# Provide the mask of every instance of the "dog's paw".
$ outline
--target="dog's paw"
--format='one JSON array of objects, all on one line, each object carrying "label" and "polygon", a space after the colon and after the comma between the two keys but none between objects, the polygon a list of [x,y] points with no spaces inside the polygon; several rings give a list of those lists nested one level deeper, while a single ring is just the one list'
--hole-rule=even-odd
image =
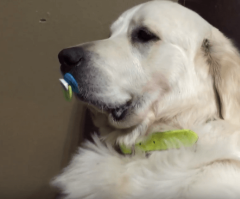
[{"label": "dog's paw", "polygon": [[56,177],[52,183],[55,186],[61,189],[65,195],[65,199],[78,199],[82,198],[87,199],[114,199],[120,198],[128,192],[131,188],[130,183],[130,179],[127,175],[124,168],[125,163],[129,160],[116,153],[112,147],[105,145],[95,136],[94,139],[95,144],[90,142],[87,142],[84,147],[79,149],[78,153],[76,154],[68,167],[64,169],[63,173]]}]

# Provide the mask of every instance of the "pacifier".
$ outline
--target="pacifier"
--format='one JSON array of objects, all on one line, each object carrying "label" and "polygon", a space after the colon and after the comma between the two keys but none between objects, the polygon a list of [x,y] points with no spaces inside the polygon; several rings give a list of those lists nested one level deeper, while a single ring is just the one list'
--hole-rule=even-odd
[{"label": "pacifier", "polygon": [[67,101],[70,101],[72,99],[73,93],[73,92],[75,93],[79,93],[77,81],[74,78],[70,73],[67,73],[65,74],[63,79],[59,79],[60,82],[63,88],[64,96]]}]

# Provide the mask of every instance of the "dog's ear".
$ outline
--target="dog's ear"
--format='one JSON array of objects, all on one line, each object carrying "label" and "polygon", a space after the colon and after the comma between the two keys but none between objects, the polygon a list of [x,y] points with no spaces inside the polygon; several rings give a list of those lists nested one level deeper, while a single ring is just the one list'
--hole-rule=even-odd
[{"label": "dog's ear", "polygon": [[233,46],[232,42],[223,35],[220,31],[213,27],[211,36],[203,41],[202,47],[204,51],[205,56],[207,56],[207,60],[210,67],[210,71],[213,77],[216,91],[219,99],[220,105],[220,112],[223,119],[228,121],[232,123],[240,125],[240,56],[237,49]]}]

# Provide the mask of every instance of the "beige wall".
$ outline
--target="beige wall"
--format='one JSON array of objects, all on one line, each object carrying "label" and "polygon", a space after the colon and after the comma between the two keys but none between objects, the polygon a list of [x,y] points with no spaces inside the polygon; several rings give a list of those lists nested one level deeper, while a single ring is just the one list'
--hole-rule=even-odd
[{"label": "beige wall", "polygon": [[[1,65],[0,80],[1,105],[0,124],[0,195],[0,199],[47,199],[54,198],[55,192],[49,186],[49,180],[60,171],[60,169],[68,163],[71,154],[75,151],[80,139],[84,121],[84,110],[75,100],[69,103],[64,100],[58,80],[60,76],[57,55],[62,48],[91,40],[101,39],[109,35],[108,28],[112,21],[127,8],[146,0],[22,0],[0,0],[0,61]],[[38,22],[42,18],[46,19],[45,23]]]}]

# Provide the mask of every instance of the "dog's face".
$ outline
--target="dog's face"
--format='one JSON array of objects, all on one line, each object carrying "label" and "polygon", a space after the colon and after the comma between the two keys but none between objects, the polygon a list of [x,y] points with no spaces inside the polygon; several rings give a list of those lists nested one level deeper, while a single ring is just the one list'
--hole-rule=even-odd
[{"label": "dog's face", "polygon": [[218,112],[215,94],[213,79],[209,65],[204,57],[204,39],[211,36],[213,27],[195,13],[175,3],[168,1],[152,1],[135,7],[123,13],[111,27],[111,37],[103,40],[86,43],[72,48],[65,49],[59,53],[59,58],[61,65],[61,70],[63,74],[67,72],[71,73],[78,83],[79,93],[75,95],[81,100],[90,105],[94,115],[105,119],[104,125],[117,129],[125,129],[134,128],[145,122],[144,128],[163,116],[172,117],[177,114],[193,107],[204,108],[208,109],[208,114],[212,116]]}]

